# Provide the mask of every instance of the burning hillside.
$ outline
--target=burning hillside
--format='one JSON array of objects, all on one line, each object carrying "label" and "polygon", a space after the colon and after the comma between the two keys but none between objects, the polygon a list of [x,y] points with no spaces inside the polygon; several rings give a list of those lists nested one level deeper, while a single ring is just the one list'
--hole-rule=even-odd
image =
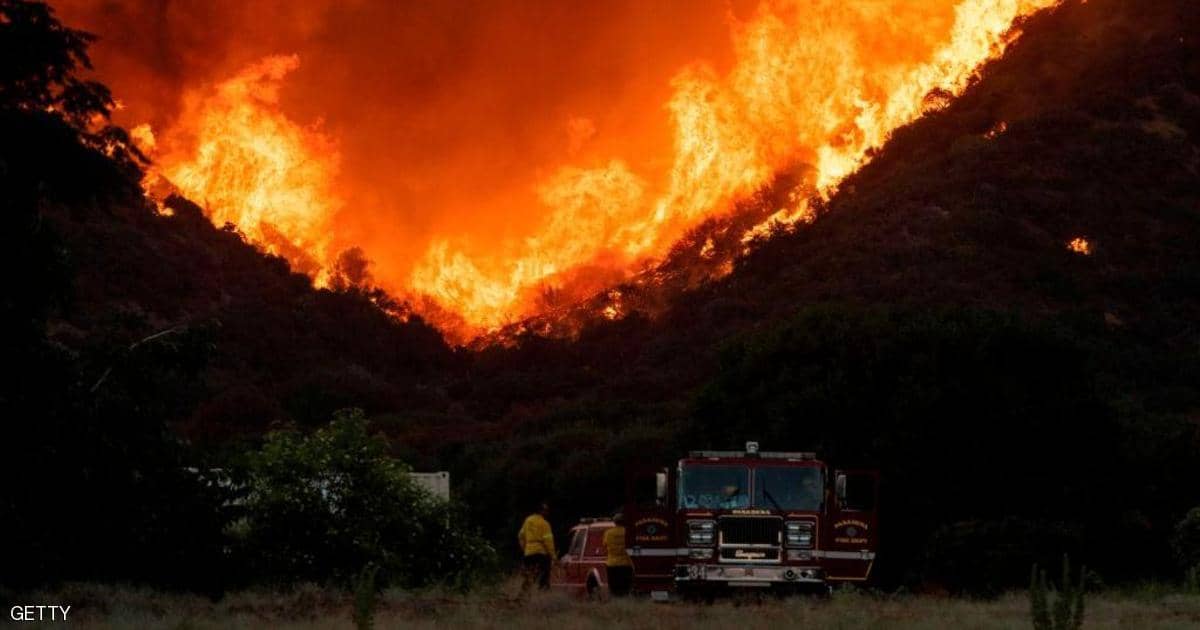
[{"label": "burning hillside", "polygon": [[[346,111],[369,134],[386,137],[395,132],[370,119],[386,103],[343,101],[323,112],[322,85],[306,84],[305,64],[324,64],[323,56],[276,49],[204,81],[184,81],[176,114],[159,117],[137,134],[157,161],[150,178],[163,178],[204,207],[215,224],[232,223],[251,240],[323,283],[341,252],[361,244],[374,262],[372,275],[384,289],[404,297],[453,337],[463,338],[600,294],[600,315],[612,318],[623,314],[608,288],[655,264],[684,233],[706,219],[727,214],[737,203],[790,172],[789,187],[749,225],[739,224],[741,242],[776,226],[813,219],[812,200],[826,198],[898,128],[964,90],[980,64],[1000,54],[1019,31],[1013,22],[1057,0],[964,0],[855,2],[767,0],[741,17],[731,7],[724,16],[731,44],[723,64],[711,61],[694,42],[677,48],[690,50],[693,60],[669,70],[657,90],[639,86],[637,103],[625,104],[621,84],[607,86],[606,99],[560,122],[498,116],[495,126],[537,127],[567,148],[540,157],[529,172],[500,177],[491,168],[522,148],[494,142],[477,148],[497,157],[440,165],[455,178],[480,173],[489,186],[467,198],[449,192],[425,166],[368,176],[375,156],[355,154],[362,141],[344,142]],[[373,183],[391,178],[417,191],[410,203],[441,209],[459,218],[408,230],[373,190]],[[321,25],[334,9],[317,7],[291,22],[303,24],[301,41],[353,36]],[[455,127],[478,112],[460,109],[456,103],[423,124]],[[479,81],[456,99],[491,98],[485,90],[504,90],[493,80]],[[592,114],[610,105],[622,109],[623,125]],[[571,92],[572,76],[565,76],[553,90]],[[285,97],[294,88],[306,102],[302,108]],[[504,26],[526,38],[531,26]],[[321,122],[326,114],[341,120],[336,129]],[[658,31],[665,41],[689,37]],[[615,38],[603,52],[624,44]]]}]

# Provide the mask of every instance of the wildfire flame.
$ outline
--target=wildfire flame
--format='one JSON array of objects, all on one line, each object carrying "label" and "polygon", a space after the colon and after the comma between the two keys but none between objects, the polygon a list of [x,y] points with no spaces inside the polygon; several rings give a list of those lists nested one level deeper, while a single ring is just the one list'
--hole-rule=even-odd
[{"label": "wildfire flame", "polygon": [[1092,247],[1090,242],[1085,238],[1081,237],[1077,237],[1068,242],[1067,247],[1072,252],[1086,256],[1092,254]]},{"label": "wildfire flame", "polygon": [[279,93],[284,77],[300,66],[298,56],[268,56],[211,89],[196,90],[187,95],[181,121],[160,141],[148,126],[137,126],[131,135],[140,146],[150,152],[159,166],[147,176],[153,181],[162,176],[186,196],[203,205],[215,225],[234,224],[243,234],[269,251],[284,256],[296,268],[323,282],[336,257],[331,241],[335,215],[342,203],[334,188],[339,162],[336,144],[319,130],[319,122],[305,127],[290,120],[278,107]]},{"label": "wildfire flame", "polygon": [[[562,165],[543,178],[536,190],[544,218],[533,234],[473,256],[453,235],[435,235],[409,275],[405,286],[386,287],[404,295],[427,297],[456,314],[476,333],[537,312],[565,291],[567,300],[596,294],[664,254],[674,241],[703,219],[729,210],[732,202],[759,189],[783,170],[806,164],[808,175],[782,208],[745,234],[745,243],[773,228],[813,222],[810,193],[826,197],[899,127],[965,90],[980,64],[999,55],[1014,38],[1013,21],[1059,0],[877,0],[765,0],[748,20],[731,24],[735,64],[724,74],[701,62],[682,69],[672,81],[673,94],[666,104],[675,136],[664,175],[639,174],[619,157],[594,166]],[[281,82],[300,62],[294,55],[266,58],[212,88],[193,92],[177,125],[155,139],[148,129],[135,135],[154,151],[160,174],[207,209],[216,224],[231,222],[253,240],[282,255],[319,280],[336,258],[336,215],[344,204],[335,190],[339,164],[336,144],[315,125],[303,126],[288,119],[277,105]],[[597,131],[591,119],[573,118],[567,122],[572,154]],[[601,314],[612,319],[622,311],[618,292]]]}]

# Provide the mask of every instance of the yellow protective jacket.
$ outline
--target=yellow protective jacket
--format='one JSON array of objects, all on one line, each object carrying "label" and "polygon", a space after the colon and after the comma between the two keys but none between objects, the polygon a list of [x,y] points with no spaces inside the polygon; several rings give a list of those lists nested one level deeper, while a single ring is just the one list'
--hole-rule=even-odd
[{"label": "yellow protective jacket", "polygon": [[632,562],[626,550],[626,546],[625,542],[626,534],[625,528],[621,526],[614,526],[603,533],[603,541],[606,551],[606,566],[612,567],[627,566],[632,566]]},{"label": "yellow protective jacket", "polygon": [[555,546],[550,524],[539,514],[534,513],[526,518],[518,534],[518,542],[524,552],[525,556],[544,554],[552,558],[556,557]]}]

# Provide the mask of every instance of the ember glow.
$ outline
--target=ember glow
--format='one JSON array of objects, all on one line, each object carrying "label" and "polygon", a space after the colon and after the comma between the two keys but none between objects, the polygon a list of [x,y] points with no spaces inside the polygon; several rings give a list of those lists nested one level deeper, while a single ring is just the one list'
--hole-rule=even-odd
[{"label": "ember glow", "polygon": [[[298,118],[280,107],[279,91],[306,60],[287,51],[262,58],[221,79],[187,88],[180,114],[164,129],[140,128],[135,136],[156,158],[156,173],[207,209],[215,224],[233,223],[249,238],[321,281],[341,250],[361,243],[376,266],[371,273],[386,289],[420,304],[437,303],[428,314],[458,339],[600,293],[652,264],[686,231],[704,219],[730,210],[733,202],[760,189],[781,171],[805,173],[787,204],[745,235],[746,244],[775,225],[801,225],[816,220],[808,205],[812,195],[827,196],[897,129],[966,88],[980,64],[1001,54],[1014,37],[1013,22],[1058,0],[766,0],[743,18],[729,12],[730,53],[722,66],[701,55],[674,71],[663,103],[635,116],[644,119],[630,129],[650,128],[660,118],[668,128],[660,147],[616,137],[589,116],[576,115],[543,124],[563,136],[563,154],[531,175],[524,194],[518,183],[455,205],[511,216],[516,229],[483,234],[458,224],[432,227],[419,239],[396,233],[397,252],[387,245],[389,234],[361,228],[373,207],[348,207],[346,192],[362,181],[342,174],[338,137],[324,130],[319,118]],[[601,316],[621,317],[618,292]],[[607,152],[586,149],[600,140]]]}]

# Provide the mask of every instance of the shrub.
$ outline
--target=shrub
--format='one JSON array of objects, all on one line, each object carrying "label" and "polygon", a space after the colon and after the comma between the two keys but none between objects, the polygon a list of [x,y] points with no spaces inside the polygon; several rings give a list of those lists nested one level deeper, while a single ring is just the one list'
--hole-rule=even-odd
[{"label": "shrub", "polygon": [[353,621],[357,630],[371,630],[374,626],[375,610],[377,603],[377,594],[376,575],[379,569],[373,564],[368,564],[357,577],[354,584]]},{"label": "shrub", "polygon": [[1070,567],[1068,558],[1064,555],[1062,563],[1062,576],[1060,586],[1052,606],[1048,592],[1050,587],[1044,570],[1040,570],[1036,564],[1032,568],[1029,594],[1031,618],[1035,630],[1077,630],[1082,627],[1085,608],[1085,583],[1087,572],[1086,568],[1080,568],[1078,586],[1072,586]]},{"label": "shrub", "polygon": [[924,545],[921,561],[915,567],[923,580],[943,585],[953,593],[990,597],[998,596],[1022,580],[1032,562],[1055,557],[1065,549],[1080,550],[1083,535],[1080,525],[1072,523],[1013,517],[994,520],[973,520],[959,521],[939,527]]},{"label": "shrub", "polygon": [[1172,546],[1178,561],[1185,569],[1193,567],[1200,566],[1200,507],[1195,507],[1188,511],[1184,518],[1176,525],[1172,541]]},{"label": "shrub", "polygon": [[386,454],[384,441],[369,434],[361,410],[338,411],[332,423],[308,435],[291,432],[271,433],[261,449],[249,456],[245,546],[249,562],[258,576],[276,584],[291,584],[302,581],[352,583],[369,563],[378,568],[377,580],[380,585],[421,586],[437,582],[463,586],[494,565],[495,551],[467,524],[462,509],[433,497],[412,483],[406,466]]}]

